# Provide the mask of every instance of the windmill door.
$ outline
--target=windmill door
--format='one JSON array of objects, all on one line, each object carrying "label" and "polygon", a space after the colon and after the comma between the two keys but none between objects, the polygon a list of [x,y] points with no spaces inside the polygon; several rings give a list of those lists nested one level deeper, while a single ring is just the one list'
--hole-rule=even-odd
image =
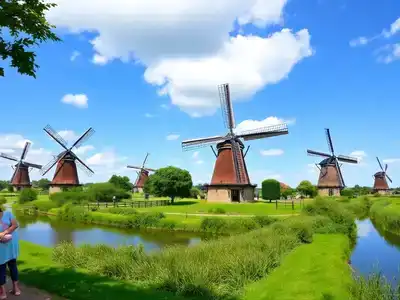
[{"label": "windmill door", "polygon": [[239,190],[231,190],[231,201],[234,202],[240,202],[240,195]]},{"label": "windmill door", "polygon": [[329,194],[329,196],[333,196],[334,194],[333,190],[331,187],[328,192]]}]

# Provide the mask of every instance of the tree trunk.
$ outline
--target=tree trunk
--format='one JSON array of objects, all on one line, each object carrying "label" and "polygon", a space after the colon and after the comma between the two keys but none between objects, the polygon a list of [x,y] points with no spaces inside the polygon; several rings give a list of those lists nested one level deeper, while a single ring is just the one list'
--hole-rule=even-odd
[{"label": "tree trunk", "polygon": [[171,200],[171,204],[175,204],[174,203],[175,196],[170,196]]}]

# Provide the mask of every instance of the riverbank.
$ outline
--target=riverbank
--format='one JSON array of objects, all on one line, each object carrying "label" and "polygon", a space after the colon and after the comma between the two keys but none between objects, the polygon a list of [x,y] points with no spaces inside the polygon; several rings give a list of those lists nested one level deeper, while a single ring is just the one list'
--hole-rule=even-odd
[{"label": "riverbank", "polygon": [[370,216],[373,221],[377,223],[379,227],[386,231],[391,232],[395,234],[400,235],[400,198],[383,198],[374,202],[370,209]]},{"label": "riverbank", "polygon": [[[281,262],[285,262],[285,258],[307,244],[319,243],[321,233],[330,240],[334,240],[337,233],[351,237],[354,229],[353,216],[349,214],[338,204],[321,200],[315,202],[303,215],[278,221],[264,228],[251,231],[247,233],[204,242],[192,247],[172,247],[155,253],[147,254],[139,247],[128,246],[113,248],[102,245],[77,247],[70,244],[62,244],[51,250],[41,250],[31,245],[23,246],[23,251],[39,257],[31,267],[30,274],[36,274],[27,278],[28,282],[35,285],[45,282],[52,290],[58,289],[57,294],[71,299],[111,299],[111,295],[120,299],[136,298],[141,299],[227,299],[242,299],[247,286],[260,280],[264,280],[267,275],[280,268]],[[110,277],[121,280],[120,284],[124,286],[125,292],[113,292],[115,281]],[[93,286],[94,292],[82,291],[80,282],[85,282],[84,287]],[[100,298],[96,289],[109,289]],[[142,293],[150,290],[159,293],[150,295]],[[320,269],[315,271],[321,272],[320,276],[327,271]],[[43,265],[52,269],[42,271]],[[38,266],[39,270],[34,270],[39,262],[44,264]],[[342,255],[336,259],[345,261]],[[91,275],[98,279],[92,281]],[[142,295],[132,294],[139,291]],[[126,294],[127,289],[132,292]],[[110,294],[110,298],[103,296]]]}]

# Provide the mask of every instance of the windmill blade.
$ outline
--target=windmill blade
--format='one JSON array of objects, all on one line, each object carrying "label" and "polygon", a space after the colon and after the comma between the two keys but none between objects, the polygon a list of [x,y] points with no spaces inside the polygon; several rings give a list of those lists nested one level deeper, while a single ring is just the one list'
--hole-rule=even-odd
[{"label": "windmill blade", "polygon": [[76,160],[77,158],[76,164],[86,175],[90,177],[91,176],[95,173],[88,167],[78,158],[76,156]]},{"label": "windmill blade", "polygon": [[332,155],[328,154],[325,153],[312,150],[309,150],[308,148],[307,153],[308,155],[313,156],[317,156],[328,157],[326,158],[332,157],[330,156]]},{"label": "windmill blade", "polygon": [[386,172],[388,168],[388,164],[385,164],[385,172]]},{"label": "windmill blade", "polygon": [[149,153],[147,153],[142,165],[142,168],[144,168],[146,162],[149,155]]},{"label": "windmill blade", "polygon": [[92,136],[95,132],[95,130],[91,127],[69,148],[71,149],[75,147],[78,148]]},{"label": "windmill blade", "polygon": [[377,160],[380,167],[382,171],[384,171],[383,167],[378,157],[376,157]]},{"label": "windmill blade", "polygon": [[156,171],[156,169],[148,168],[142,168],[147,171],[154,172]]},{"label": "windmill blade", "polygon": [[42,165],[35,164],[27,162],[24,162],[24,166],[25,165],[29,167],[37,169],[41,169],[42,167]]},{"label": "windmill blade", "polygon": [[337,159],[341,162],[350,163],[357,164],[359,159],[355,158],[349,156],[339,155],[338,157],[337,155]]},{"label": "windmill blade", "polygon": [[142,167],[133,166],[131,165],[127,165],[127,168],[137,169],[138,170],[142,170]]},{"label": "windmill blade", "polygon": [[239,133],[236,136],[239,138],[243,138],[245,141],[259,139],[288,134],[288,131],[287,124],[277,124],[279,125],[275,125],[256,129]]},{"label": "windmill blade", "polygon": [[27,141],[25,144],[23,151],[21,155],[21,158],[19,159],[23,160],[25,159],[31,145],[31,143]]},{"label": "windmill blade", "polygon": [[4,158],[9,160],[18,162],[19,161],[18,159],[14,157],[4,153],[0,153],[0,157]]},{"label": "windmill blade", "polygon": [[239,145],[238,147],[238,143],[233,139],[231,141],[232,148],[232,152],[234,164],[235,173],[238,184],[242,182],[240,166],[239,164],[238,157],[241,153],[239,152],[241,151]]},{"label": "windmill blade", "polygon": [[21,163],[19,163],[18,162],[17,167],[14,172],[10,182],[12,185],[13,180],[14,182],[14,177],[16,176],[19,171]]},{"label": "windmill blade", "polygon": [[67,147],[68,142],[64,140],[50,125],[47,125],[44,129],[44,131],[58,143],[66,150],[68,150]]},{"label": "windmill blade", "polygon": [[392,183],[392,181],[390,177],[385,173],[386,176],[388,180]]},{"label": "windmill blade", "polygon": [[41,169],[41,175],[43,176],[48,173],[49,170],[60,160],[69,152],[65,152],[62,156],[56,156],[48,163]]},{"label": "windmill blade", "polygon": [[[93,174],[94,174],[94,171],[89,167],[77,156],[72,152],[70,152],[74,157],[82,166],[86,168],[87,169],[81,169],[84,170],[86,173],[89,172]],[[91,176],[91,174],[89,175],[88,173],[88,176]]]},{"label": "windmill blade", "polygon": [[334,154],[334,150],[332,141],[330,133],[330,131],[327,127],[325,130],[328,144],[329,149],[332,154],[333,156]]},{"label": "windmill blade", "polygon": [[215,137],[201,138],[183,141],[182,144],[182,149],[185,151],[191,150],[195,148],[208,146],[212,144],[215,144],[226,141],[228,137],[224,136],[213,136]]},{"label": "windmill blade", "polygon": [[320,172],[321,170],[321,169],[319,165],[317,164],[314,165],[319,169]]},{"label": "windmill blade", "polygon": [[220,100],[223,116],[224,122],[226,126],[230,131],[232,134],[233,132],[233,128],[235,128],[235,122],[233,112],[232,103],[230,98],[229,85],[227,84],[223,84],[218,86]]},{"label": "windmill blade", "polygon": [[341,184],[342,187],[345,187],[345,185],[341,170],[340,165],[339,167],[338,161],[336,158],[335,161],[336,167],[338,171],[339,177]]}]

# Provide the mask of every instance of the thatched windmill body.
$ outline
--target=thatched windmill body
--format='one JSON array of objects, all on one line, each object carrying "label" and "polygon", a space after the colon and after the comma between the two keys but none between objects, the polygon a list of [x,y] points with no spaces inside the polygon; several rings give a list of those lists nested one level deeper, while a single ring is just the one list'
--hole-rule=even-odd
[{"label": "thatched windmill body", "polygon": [[[245,157],[249,148],[243,153],[244,145],[241,139],[245,141],[259,139],[288,134],[287,124],[281,124],[239,133],[234,133],[235,122],[228,84],[219,85],[219,92],[224,121],[229,133],[225,135],[188,140],[182,142],[182,146],[183,150],[191,150],[199,147],[210,146],[216,156],[216,160],[212,177],[211,182],[207,187],[207,200],[211,202],[233,202],[254,201],[254,194],[256,185],[251,184],[248,173],[245,161]],[[216,143],[217,153],[211,146]]]},{"label": "thatched windmill body", "polygon": [[389,185],[388,184],[387,180],[388,180],[392,183],[391,179],[387,174],[388,165],[386,163],[384,169],[378,157],[376,157],[378,163],[381,170],[381,171],[376,172],[373,176],[374,176],[374,182],[373,191],[377,193],[383,194],[387,194],[390,193]]},{"label": "thatched windmill body", "polygon": [[19,159],[4,153],[0,153],[0,157],[13,161],[18,163],[14,167],[14,172],[10,182],[14,189],[14,191],[18,191],[24,188],[31,187],[31,183],[29,173],[30,169],[41,169],[43,166],[24,161],[31,145],[31,142],[26,142],[21,155]]},{"label": "thatched windmill body", "polygon": [[75,187],[80,185],[77,169],[77,164],[89,177],[95,172],[87,166],[72,150],[74,148],[78,148],[92,136],[95,131],[90,127],[71,147],[67,148],[67,142],[54,130],[48,125],[43,129],[51,138],[64,148],[64,150],[45,166],[42,170],[42,176],[47,173],[57,164],[56,170],[53,179],[50,184],[50,188],[49,193],[59,192],[64,188]]},{"label": "thatched windmill body", "polygon": [[345,186],[345,184],[339,163],[348,163],[357,164],[358,162],[357,158],[341,155],[336,156],[334,150],[332,141],[329,129],[325,129],[326,136],[330,154],[311,150],[307,150],[308,155],[316,156],[320,156],[325,158],[317,165],[320,171],[317,187],[318,187],[320,195],[336,196],[340,196],[340,192]]},{"label": "thatched windmill body", "polygon": [[149,176],[149,172],[153,172],[157,170],[145,167],[149,154],[150,153],[147,153],[141,167],[129,165],[128,164],[127,168],[137,169],[137,177],[133,187],[133,192],[137,192],[142,193],[144,185],[147,180]]}]

